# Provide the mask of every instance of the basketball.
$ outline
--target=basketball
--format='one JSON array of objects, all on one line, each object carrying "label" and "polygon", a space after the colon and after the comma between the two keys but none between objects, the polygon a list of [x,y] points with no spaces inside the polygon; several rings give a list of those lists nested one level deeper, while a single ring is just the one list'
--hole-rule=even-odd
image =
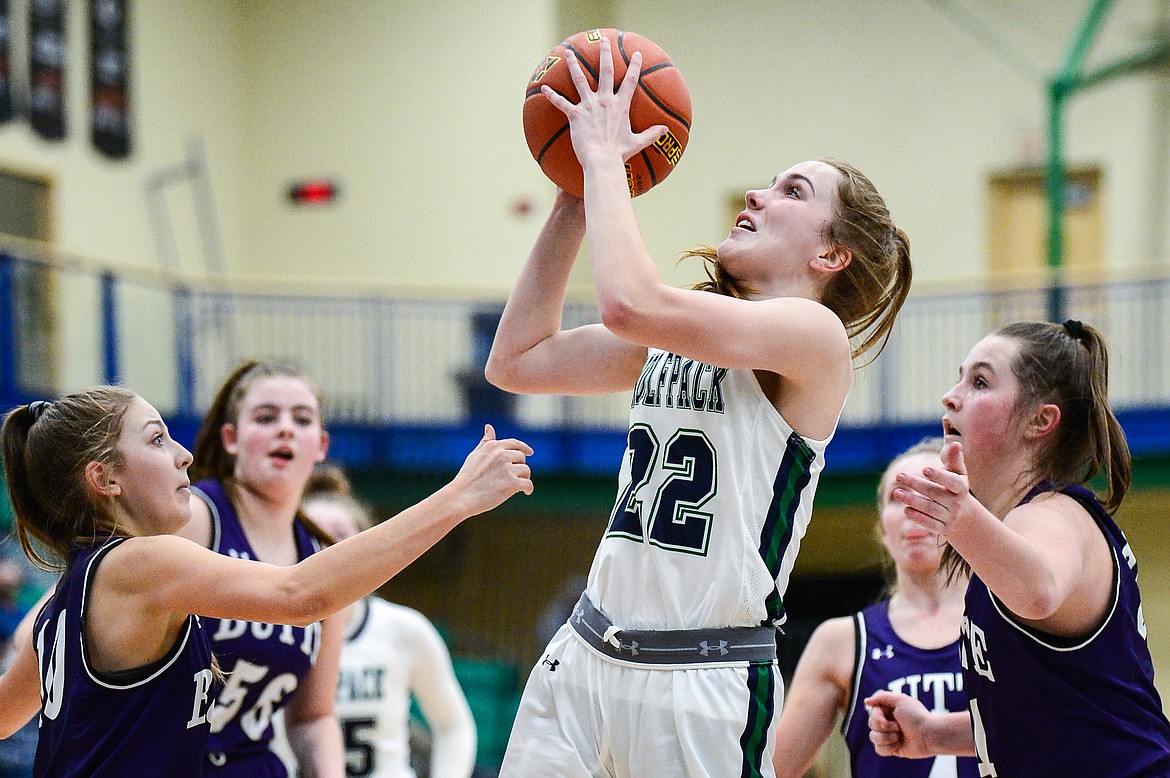
[{"label": "basketball", "polygon": [[630,106],[631,129],[636,133],[657,125],[665,125],[669,130],[654,143],[626,161],[627,182],[632,196],[643,194],[668,176],[680,160],[688,141],[692,115],[689,91],[680,72],[663,49],[645,37],[632,32],[607,28],[580,32],[563,41],[541,60],[528,82],[523,109],[524,132],[530,152],[548,178],[567,192],[578,197],[583,196],[583,173],[572,145],[567,117],[541,93],[541,86],[547,85],[573,103],[579,102],[579,95],[573,83],[565,56],[567,49],[574,52],[591,87],[596,88],[599,68],[600,42],[602,35],[610,40],[614,63],[614,87],[616,91],[625,75],[632,55],[637,50],[643,54],[639,82]]}]

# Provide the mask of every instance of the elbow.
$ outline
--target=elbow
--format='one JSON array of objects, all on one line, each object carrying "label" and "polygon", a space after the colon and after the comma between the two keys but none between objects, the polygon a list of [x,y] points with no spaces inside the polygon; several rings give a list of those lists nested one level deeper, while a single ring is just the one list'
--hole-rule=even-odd
[{"label": "elbow", "polygon": [[1055,614],[1064,601],[1055,591],[1054,587],[1042,587],[1029,592],[1017,606],[1009,606],[1013,613],[1020,618],[1031,621],[1037,621],[1049,618]]},{"label": "elbow", "polygon": [[605,328],[615,335],[627,341],[638,342],[641,325],[645,318],[638,308],[627,299],[609,297],[600,299],[598,303],[601,322]]},{"label": "elbow", "polygon": [[508,363],[504,360],[489,358],[484,371],[484,376],[488,383],[498,389],[515,394],[521,394],[528,390],[528,384],[518,370],[514,368],[514,363]]},{"label": "elbow", "polygon": [[484,378],[492,385],[499,389],[506,391],[514,391],[514,380],[511,375],[507,361],[494,353],[489,355],[484,370]]}]

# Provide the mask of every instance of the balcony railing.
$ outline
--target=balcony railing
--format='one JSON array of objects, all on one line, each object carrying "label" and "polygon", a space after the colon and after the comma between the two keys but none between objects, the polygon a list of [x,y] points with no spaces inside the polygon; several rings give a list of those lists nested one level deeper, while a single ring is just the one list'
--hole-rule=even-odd
[{"label": "balcony railing", "polygon": [[[542,442],[548,469],[572,472],[613,472],[623,444],[629,393],[599,397],[513,396],[487,385],[481,374],[502,303],[482,300],[416,299],[375,294],[265,293],[217,290],[210,285],[68,265],[12,251],[0,254],[0,400],[9,404],[97,383],[121,382],[142,393],[188,434],[229,370],[246,357],[283,362],[305,370],[323,393],[336,456],[356,464],[422,469],[444,468],[459,461],[485,420]],[[937,430],[941,395],[953,382],[964,354],[986,333],[1009,321],[1047,318],[1051,296],[1046,288],[913,295],[903,310],[886,350],[871,364],[859,370],[831,454],[837,467],[873,468],[919,436]],[[1170,350],[1170,278],[1069,285],[1061,290],[1068,315],[1102,329],[1111,348],[1111,394],[1136,453],[1170,454],[1170,362],[1161,356]],[[565,308],[565,326],[598,321],[593,305],[572,301]]]}]

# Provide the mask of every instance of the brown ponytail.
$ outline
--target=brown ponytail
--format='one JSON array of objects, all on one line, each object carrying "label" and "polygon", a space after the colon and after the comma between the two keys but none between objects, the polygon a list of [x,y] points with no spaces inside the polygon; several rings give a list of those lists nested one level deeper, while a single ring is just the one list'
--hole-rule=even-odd
[{"label": "brown ponytail", "polygon": [[888,340],[896,317],[908,296],[912,280],[909,237],[893,223],[888,207],[872,182],[854,166],[839,160],[821,159],[842,173],[835,216],[829,227],[828,239],[834,244],[849,249],[853,260],[829,282],[822,302],[839,316],[851,338],[860,338],[860,342],[854,349],[853,356],[858,357],[877,345],[876,359]]},{"label": "brown ponytail", "polygon": [[1110,513],[1115,512],[1128,492],[1132,476],[1132,462],[1125,435],[1110,405],[1108,397],[1108,351],[1102,335],[1093,327],[1071,320],[1064,324],[1026,322],[1011,324],[999,329],[996,334],[1013,339],[1019,344],[1019,355],[1012,369],[1021,385],[1020,407],[1051,402],[1060,408],[1061,419],[1054,436],[1037,456],[1035,467],[1037,474],[1058,486],[1072,483],[1085,484],[1102,473],[1108,486],[1102,502]]},{"label": "brown ponytail", "polygon": [[6,481],[16,520],[16,532],[23,551],[32,562],[47,570],[61,569],[71,550],[119,532],[112,504],[91,490],[84,474],[89,462],[101,462],[115,468],[122,463],[117,447],[125,413],[137,395],[122,388],[104,386],[73,393],[49,403],[20,406],[8,413],[0,429]]}]

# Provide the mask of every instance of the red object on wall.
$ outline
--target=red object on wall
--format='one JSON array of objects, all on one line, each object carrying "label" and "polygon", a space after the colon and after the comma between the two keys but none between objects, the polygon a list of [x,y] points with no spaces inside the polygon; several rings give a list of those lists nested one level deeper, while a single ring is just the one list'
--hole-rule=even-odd
[{"label": "red object on wall", "polygon": [[288,197],[291,203],[302,206],[316,206],[330,204],[335,200],[338,194],[338,186],[330,179],[314,179],[295,182],[288,187]]}]

